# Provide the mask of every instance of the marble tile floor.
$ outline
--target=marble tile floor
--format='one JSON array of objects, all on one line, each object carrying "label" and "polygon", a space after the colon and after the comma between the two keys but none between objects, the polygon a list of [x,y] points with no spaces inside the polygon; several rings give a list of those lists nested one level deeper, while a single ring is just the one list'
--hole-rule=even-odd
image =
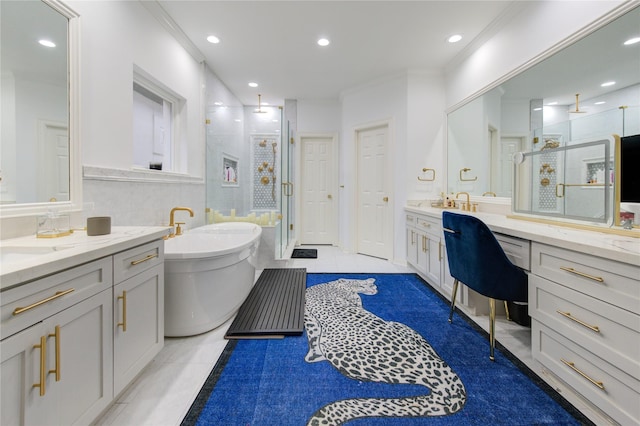
[{"label": "marble tile floor", "polygon": [[[164,347],[151,363],[106,412],[96,421],[96,425],[114,425],[118,426],[135,425],[167,426],[180,424],[227,343],[224,336],[233,319],[206,334],[183,338],[166,338]],[[370,273],[399,273],[414,272],[411,268],[368,256],[345,253],[339,248],[328,246],[305,246],[305,248],[316,248],[318,252],[318,259],[291,259],[274,262],[273,267],[306,268],[309,273],[319,272]],[[496,325],[496,339],[533,369],[530,346],[531,333],[529,329],[499,318]],[[486,330],[488,330],[488,317],[471,317]],[[261,271],[256,272],[257,277]]]}]

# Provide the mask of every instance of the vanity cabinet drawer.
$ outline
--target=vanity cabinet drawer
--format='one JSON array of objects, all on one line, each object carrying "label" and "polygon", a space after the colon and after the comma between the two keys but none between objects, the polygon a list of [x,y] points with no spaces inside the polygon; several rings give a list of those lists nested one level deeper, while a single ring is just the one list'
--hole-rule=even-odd
[{"label": "vanity cabinet drawer", "polygon": [[550,328],[534,319],[532,323],[532,348],[533,356],[540,361],[554,374],[622,425],[638,424],[640,420],[640,392],[640,381],[610,363],[605,359],[600,358],[586,351],[581,347],[560,335]]},{"label": "vanity cabinet drawer", "polygon": [[599,300],[531,274],[529,280],[529,313],[532,317],[601,358],[606,360],[640,381],[640,330],[640,316],[603,302]]},{"label": "vanity cabinet drawer", "polygon": [[406,214],[406,226],[415,226],[416,224],[416,216],[412,214]]},{"label": "vanity cabinet drawer", "polygon": [[43,320],[56,313],[111,287],[112,283],[112,266],[111,257],[102,259],[67,270],[9,289],[1,294],[0,316],[1,320],[0,333],[0,340]]},{"label": "vanity cabinet drawer", "polygon": [[531,269],[531,241],[496,233],[493,234],[500,244],[510,261],[515,265],[525,270],[530,271]]},{"label": "vanity cabinet drawer", "polygon": [[441,220],[438,218],[434,218],[426,216],[417,216],[416,221],[416,226],[417,228],[426,232],[435,234],[440,235],[442,231]]},{"label": "vanity cabinet drawer", "polygon": [[635,313],[640,312],[640,266],[623,263],[538,243],[532,243],[532,272],[535,274],[593,297]]},{"label": "vanity cabinet drawer", "polygon": [[159,240],[118,253],[113,256],[114,262],[113,266],[114,272],[114,284],[117,284],[142,272],[164,262],[164,240]]}]

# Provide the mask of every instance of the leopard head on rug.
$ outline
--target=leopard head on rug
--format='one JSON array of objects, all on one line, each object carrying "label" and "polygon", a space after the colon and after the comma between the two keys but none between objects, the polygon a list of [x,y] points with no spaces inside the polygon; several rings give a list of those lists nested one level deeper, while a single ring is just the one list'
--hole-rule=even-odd
[{"label": "leopard head on rug", "polygon": [[345,376],[360,381],[422,385],[430,390],[428,394],[403,398],[358,398],[335,401],[317,410],[308,421],[308,425],[339,424],[358,418],[375,417],[422,417],[450,415],[462,409],[466,401],[466,390],[460,378],[438,355],[422,336],[404,324],[384,320],[363,308],[360,294],[375,295],[377,291],[374,279],[342,279],[306,288],[305,325],[309,346],[305,360],[309,363],[327,361]]}]

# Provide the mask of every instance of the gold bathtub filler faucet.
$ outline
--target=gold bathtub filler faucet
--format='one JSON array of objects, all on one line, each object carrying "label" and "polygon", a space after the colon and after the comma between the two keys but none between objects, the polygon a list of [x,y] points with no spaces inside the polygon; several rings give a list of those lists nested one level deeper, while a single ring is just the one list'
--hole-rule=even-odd
[{"label": "gold bathtub filler faucet", "polygon": [[170,215],[170,222],[169,226],[171,226],[171,232],[168,237],[171,238],[175,237],[177,235],[182,235],[182,230],[180,226],[181,225],[185,223],[183,222],[179,222],[175,233],[173,228],[177,224],[174,220],[174,216],[176,211],[187,211],[190,213],[190,217],[194,217],[194,213],[192,209],[187,207],[175,207],[171,210]]},{"label": "gold bathtub filler faucet", "polygon": [[469,193],[465,192],[458,192],[456,195],[456,199],[458,199],[460,195],[465,195],[466,197],[466,201],[464,204],[463,202],[461,207],[463,211],[470,211],[470,198]]}]

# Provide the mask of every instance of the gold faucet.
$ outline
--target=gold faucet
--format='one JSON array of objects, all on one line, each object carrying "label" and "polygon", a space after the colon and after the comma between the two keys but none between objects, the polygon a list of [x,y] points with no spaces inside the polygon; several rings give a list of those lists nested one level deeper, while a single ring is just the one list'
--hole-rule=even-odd
[{"label": "gold faucet", "polygon": [[456,199],[458,199],[460,195],[465,195],[466,197],[466,203],[463,203],[462,206],[462,210],[465,211],[469,211],[470,209],[470,197],[468,193],[466,192],[458,192],[456,195]]},{"label": "gold faucet", "polygon": [[187,207],[174,207],[170,212],[170,222],[169,226],[172,226],[171,233],[169,234],[169,238],[175,237],[177,235],[181,235],[182,231],[179,225],[184,224],[184,222],[180,222],[178,226],[178,231],[179,232],[175,233],[173,227],[175,226],[174,215],[176,211],[187,211],[190,213],[190,217],[194,217],[194,213],[192,209]]}]

